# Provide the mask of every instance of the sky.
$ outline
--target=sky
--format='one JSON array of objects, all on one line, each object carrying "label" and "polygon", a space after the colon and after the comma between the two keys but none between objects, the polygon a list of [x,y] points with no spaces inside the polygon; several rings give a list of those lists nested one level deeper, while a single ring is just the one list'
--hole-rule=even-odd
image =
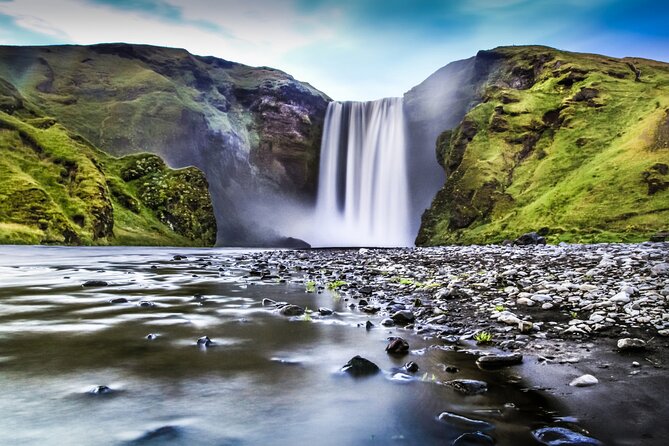
[{"label": "sky", "polygon": [[213,56],[254,66],[270,66],[287,72],[299,80],[308,82],[336,100],[368,100],[401,95],[449,62],[473,56],[479,50],[504,45],[541,44],[572,51],[598,53],[616,57],[633,56],[669,61],[669,0],[440,0],[89,0],[0,0],[0,45],[89,44],[111,42],[139,43],[184,48],[195,54]]}]

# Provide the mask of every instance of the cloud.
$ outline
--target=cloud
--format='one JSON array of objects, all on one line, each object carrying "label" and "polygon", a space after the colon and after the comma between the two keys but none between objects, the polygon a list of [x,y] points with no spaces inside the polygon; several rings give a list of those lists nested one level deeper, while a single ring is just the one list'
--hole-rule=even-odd
[{"label": "cloud", "polygon": [[11,44],[92,43],[124,41],[185,48],[196,54],[212,55],[247,64],[274,66],[310,83],[337,99],[365,99],[400,95],[449,61],[474,55],[477,50],[512,44],[542,44],[568,49],[616,55],[637,53],[648,57],[667,58],[669,35],[665,22],[669,11],[669,5],[643,0],[632,3],[621,0],[448,0],[284,0],[0,0],[0,41]]}]

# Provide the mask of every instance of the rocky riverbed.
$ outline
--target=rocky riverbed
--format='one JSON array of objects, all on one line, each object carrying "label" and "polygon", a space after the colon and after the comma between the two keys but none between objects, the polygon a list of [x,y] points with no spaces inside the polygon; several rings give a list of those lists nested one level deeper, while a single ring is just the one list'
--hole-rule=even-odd
[{"label": "rocky riverbed", "polygon": [[638,244],[482,246],[399,249],[320,250],[305,252],[269,252],[257,254],[254,274],[267,275],[286,267],[305,273],[306,288],[311,291],[336,290],[350,308],[380,318],[381,327],[399,327],[434,341],[436,347],[471,353],[480,366],[522,364],[512,379],[528,379],[534,387],[557,396],[595,435],[611,444],[665,444],[669,431],[662,420],[669,414],[669,405],[663,396],[669,388],[666,368],[669,358],[669,243],[644,243]]}]

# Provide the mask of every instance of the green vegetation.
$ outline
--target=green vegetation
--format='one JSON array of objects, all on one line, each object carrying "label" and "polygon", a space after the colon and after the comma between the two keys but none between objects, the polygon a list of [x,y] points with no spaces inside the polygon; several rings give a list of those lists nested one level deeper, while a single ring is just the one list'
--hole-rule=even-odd
[{"label": "green vegetation", "polygon": [[479,331],[474,335],[474,339],[477,343],[478,344],[484,344],[491,343],[493,340],[493,335],[490,333],[486,331]]},{"label": "green vegetation", "polygon": [[413,286],[417,288],[430,289],[437,288],[442,286],[442,284],[437,282],[432,281],[432,280],[424,282],[417,281],[411,278],[403,277],[393,277],[390,281],[402,284],[400,285]]},{"label": "green vegetation", "polygon": [[306,306],[305,311],[301,318],[303,321],[310,322],[312,321],[312,315],[311,317],[312,311],[307,307]]},{"label": "green vegetation", "polygon": [[307,293],[312,293],[316,292],[316,282],[312,281],[309,281],[305,283],[305,289]]},{"label": "green vegetation", "polygon": [[506,308],[502,305],[497,305],[494,307],[494,311],[498,312],[502,312],[506,310]]},{"label": "green vegetation", "polygon": [[570,311],[569,314],[571,319],[578,319],[579,316],[577,312],[573,311]]},{"label": "green vegetation", "polygon": [[[206,181],[202,173],[194,168],[171,170],[155,155],[142,154],[117,159],[100,151],[82,137],[71,132],[52,118],[42,116],[40,111],[7,83],[0,79],[0,244],[167,245],[192,246],[211,245],[215,242],[216,226]],[[141,161],[150,160],[151,168]]]},{"label": "green vegetation", "polygon": [[[543,47],[503,47],[477,55],[487,74],[480,87],[482,102],[468,112],[458,127],[443,134],[438,141],[438,156],[449,178],[424,215],[417,243],[423,245],[503,242],[526,232],[542,230],[549,242],[583,242],[640,241],[667,227],[669,214],[669,64],[640,59],[616,59],[594,55],[570,53]],[[641,72],[637,81],[634,70]]]},{"label": "green vegetation", "polygon": [[337,291],[341,288],[347,285],[347,282],[342,280],[335,280],[337,281],[332,281],[327,283],[326,287],[328,290]]}]

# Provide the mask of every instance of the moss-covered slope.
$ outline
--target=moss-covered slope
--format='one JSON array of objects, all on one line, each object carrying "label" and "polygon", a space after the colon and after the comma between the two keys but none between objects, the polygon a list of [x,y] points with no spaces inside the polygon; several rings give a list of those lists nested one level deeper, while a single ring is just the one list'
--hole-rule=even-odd
[{"label": "moss-covered slope", "polygon": [[69,131],[54,119],[45,117],[8,82],[0,78],[0,244],[39,244],[47,243],[76,245],[80,244],[167,245],[188,245],[209,246],[215,242],[216,225],[204,175],[194,167],[177,170],[170,170],[158,156],[145,154],[116,158],[98,150],[82,137]]},{"label": "moss-covered slope", "polygon": [[250,204],[261,207],[260,213],[275,214],[283,211],[285,200],[311,201],[315,196],[320,141],[324,116],[329,98],[309,85],[298,81],[281,71],[265,67],[251,67],[217,58],[196,56],[182,49],[116,43],[87,46],[0,47],[0,77],[12,83],[21,94],[69,129],[80,134],[104,151],[117,156],[141,152],[158,154],[172,167],[196,166],[204,172],[209,182],[219,227],[219,242],[223,244],[253,244],[263,236],[256,213],[247,212]]},{"label": "moss-covered slope", "polygon": [[648,235],[668,227],[669,217],[669,64],[640,59],[617,59],[596,55],[571,53],[544,47],[504,47],[479,53],[476,58],[480,80],[478,94],[481,102],[471,109],[457,127],[442,134],[438,141],[437,156],[447,175],[446,183],[423,216],[417,245],[500,242],[531,230],[543,229],[551,242],[634,241],[647,239]]}]

